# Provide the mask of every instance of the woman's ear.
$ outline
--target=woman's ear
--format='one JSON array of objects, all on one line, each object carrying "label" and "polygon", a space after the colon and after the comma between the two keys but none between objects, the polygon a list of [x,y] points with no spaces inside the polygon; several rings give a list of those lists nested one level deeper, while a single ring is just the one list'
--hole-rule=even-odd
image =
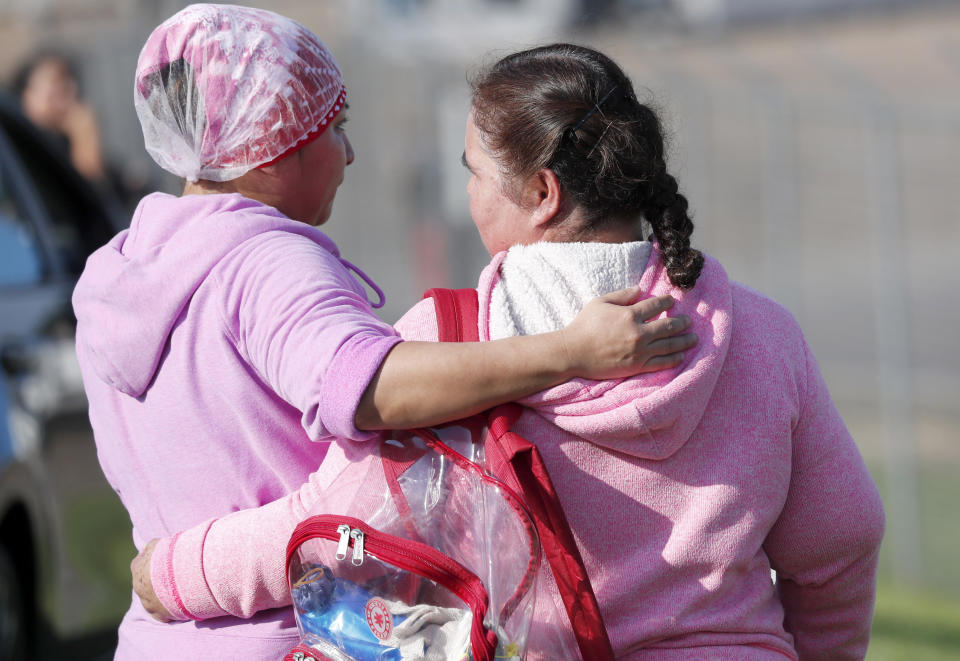
[{"label": "woman's ear", "polygon": [[534,226],[540,229],[544,229],[551,224],[560,212],[563,200],[563,192],[557,175],[550,168],[543,168],[536,173],[527,181],[527,199],[531,205],[531,220]]}]

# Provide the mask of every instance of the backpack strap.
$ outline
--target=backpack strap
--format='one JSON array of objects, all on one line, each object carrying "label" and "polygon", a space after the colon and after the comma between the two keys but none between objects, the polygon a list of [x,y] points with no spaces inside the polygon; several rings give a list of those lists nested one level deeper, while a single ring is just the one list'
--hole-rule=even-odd
[{"label": "backpack strap", "polygon": [[425,291],[424,298],[433,298],[437,314],[438,328],[438,342],[474,342],[479,341],[478,323],[479,307],[477,290],[473,289],[455,289],[436,288]]},{"label": "backpack strap", "polygon": [[614,655],[594,591],[572,532],[542,456],[537,447],[526,438],[510,430],[522,409],[517,403],[495,407],[490,414],[490,429],[493,442],[486,446],[487,458],[493,473],[521,495],[537,526],[545,556],[548,560],[583,659],[593,661],[613,661]]},{"label": "backpack strap", "polygon": [[[536,524],[545,556],[549,562],[583,659],[591,661],[613,661],[614,655],[596,598],[581,556],[541,454],[535,445],[510,429],[519,417],[522,408],[516,404],[506,404],[493,409],[488,416],[492,442],[486,445],[490,471],[522,497]],[[478,297],[475,289],[430,289],[423,297],[433,297],[438,319],[438,340],[443,341],[478,341]]]}]

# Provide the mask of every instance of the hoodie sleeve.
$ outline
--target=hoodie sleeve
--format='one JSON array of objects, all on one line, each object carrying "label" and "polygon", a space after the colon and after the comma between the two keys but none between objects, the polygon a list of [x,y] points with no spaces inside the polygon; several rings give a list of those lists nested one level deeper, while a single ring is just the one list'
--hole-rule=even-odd
[{"label": "hoodie sleeve", "polygon": [[387,353],[401,340],[392,327],[375,317],[363,290],[337,258],[309,238],[286,232],[269,232],[241,245],[222,261],[213,275],[219,279],[223,296],[224,323],[242,356],[272,390],[302,413],[302,425],[312,439],[317,440],[334,436],[358,441],[372,438],[376,433],[356,430],[354,419],[359,400]]},{"label": "hoodie sleeve", "polygon": [[205,523],[161,540],[156,546],[151,560],[150,577],[156,596],[176,620],[203,620],[228,615],[249,618],[258,611],[290,605],[291,601],[286,578],[285,556],[287,542],[298,522],[303,519],[319,496],[315,482],[311,480],[298,491],[259,508],[240,511]]},{"label": "hoodie sleeve", "polygon": [[778,576],[777,586],[785,611],[785,627],[793,636],[801,661],[820,659],[864,659],[868,645],[875,597],[879,548],[884,528],[884,515],[878,491],[832,400],[809,347],[804,343],[806,366],[805,382],[800,391],[800,412],[793,431],[791,484],[783,510],[765,543],[765,549]]},{"label": "hoodie sleeve", "polygon": [[426,298],[416,304],[393,326],[405,341],[436,341],[439,335],[437,314],[433,299]]},{"label": "hoodie sleeve", "polygon": [[324,463],[299,490],[258,508],[243,510],[209,521],[159,541],[151,559],[150,578],[157,597],[176,620],[202,620],[228,615],[247,618],[259,611],[289,605],[291,600],[286,577],[286,546],[295,527],[322,500],[335,511],[345,509],[356,496],[356,489],[343,489],[335,494],[325,487],[347,467],[362,477],[368,468],[363,462],[371,457],[362,450],[335,451],[332,447]]},{"label": "hoodie sleeve", "polygon": [[[333,494],[326,487],[347,468],[360,477],[366,470],[358,465],[368,456],[358,447],[334,443],[321,466],[298,491],[258,508],[239,511],[204,523],[158,541],[151,560],[151,582],[158,598],[176,620],[201,620],[228,615],[248,617],[261,610],[290,605],[290,597],[286,577],[285,555],[287,542],[296,526],[321,499],[340,498],[345,508],[354,500],[354,494],[348,487]],[[432,300],[427,299],[414,306],[395,326],[406,340],[435,341],[437,337],[437,320]],[[341,480],[338,485],[348,482],[359,488],[359,483]]]}]

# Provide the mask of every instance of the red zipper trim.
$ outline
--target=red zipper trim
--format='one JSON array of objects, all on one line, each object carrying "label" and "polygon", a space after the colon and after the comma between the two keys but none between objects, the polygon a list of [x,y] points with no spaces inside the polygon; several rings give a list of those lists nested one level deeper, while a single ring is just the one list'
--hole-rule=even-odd
[{"label": "red zipper trim", "polygon": [[303,654],[305,659],[311,658],[315,661],[329,661],[329,657],[316,650],[312,647],[307,646],[302,644],[298,644],[284,657],[283,661],[294,661],[294,655],[299,652]]},{"label": "red zipper trim", "polygon": [[449,457],[460,467],[474,473],[484,481],[495,486],[503,491],[505,498],[519,516],[528,535],[530,559],[523,579],[511,597],[505,604],[499,617],[504,621],[509,618],[533,585],[541,560],[539,537],[533,518],[523,501],[512,487],[488,473],[480,466],[462,455],[443,442],[432,430],[424,428],[411,431],[423,438],[434,450]]},{"label": "red zipper trim", "polygon": [[[352,517],[335,515],[318,515],[307,518],[296,527],[288,543],[286,560],[288,568],[293,554],[300,545],[312,538],[320,538],[338,542],[340,538],[337,528],[341,523],[360,530],[364,533],[364,552],[372,556],[402,569],[414,572],[445,587],[463,601],[472,612],[471,635],[471,645],[476,661],[493,661],[497,642],[495,633],[486,631],[483,624],[488,604],[488,595],[480,579],[454,560],[425,544],[383,533]],[[350,546],[354,543],[351,537]]]},{"label": "red zipper trim", "polygon": [[424,428],[411,431],[423,437],[432,448],[440,453],[448,456],[459,466],[474,473],[484,481],[503,490],[517,512],[526,523],[532,525],[532,516],[524,503],[515,490],[504,482],[486,472],[482,467],[462,455],[443,442],[436,434],[429,429]]}]

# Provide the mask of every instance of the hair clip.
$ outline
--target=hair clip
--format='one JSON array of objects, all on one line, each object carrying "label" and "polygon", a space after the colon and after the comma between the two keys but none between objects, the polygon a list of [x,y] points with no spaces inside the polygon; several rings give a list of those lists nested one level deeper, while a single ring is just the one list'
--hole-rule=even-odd
[{"label": "hair clip", "polygon": [[608,122],[607,125],[591,149],[587,154],[585,158],[589,159],[592,154],[596,149],[602,141],[605,135],[611,126],[612,122]]},{"label": "hair clip", "polygon": [[607,99],[619,86],[619,84],[615,84],[609,91],[605,93],[601,99],[587,112],[585,116],[578,121],[570,130],[571,133],[574,133],[582,127],[584,123],[590,119],[600,108]]}]

